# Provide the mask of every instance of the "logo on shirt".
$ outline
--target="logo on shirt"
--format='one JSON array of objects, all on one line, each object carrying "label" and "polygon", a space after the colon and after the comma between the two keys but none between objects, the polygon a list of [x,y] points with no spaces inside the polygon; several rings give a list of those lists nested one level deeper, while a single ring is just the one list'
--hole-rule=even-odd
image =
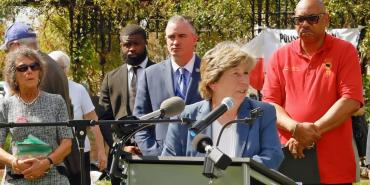
[{"label": "logo on shirt", "polygon": [[323,65],[325,70],[325,74],[326,76],[330,76],[331,72],[331,70],[332,64],[331,59],[325,59]]}]

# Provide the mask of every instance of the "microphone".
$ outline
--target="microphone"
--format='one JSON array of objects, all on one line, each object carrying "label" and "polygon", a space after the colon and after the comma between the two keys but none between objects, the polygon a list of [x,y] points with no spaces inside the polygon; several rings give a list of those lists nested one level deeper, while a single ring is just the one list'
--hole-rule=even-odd
[{"label": "microphone", "polygon": [[209,152],[212,148],[213,142],[211,138],[203,134],[199,134],[193,139],[192,143],[192,147],[198,151],[198,152],[203,153]]},{"label": "microphone", "polygon": [[148,120],[156,118],[163,118],[164,116],[171,117],[179,114],[184,110],[185,106],[185,104],[182,98],[175,96],[174,96],[163,101],[160,106],[160,109],[157,110],[142,116],[137,119],[142,120]]},{"label": "microphone", "polygon": [[[127,176],[122,174],[123,169],[119,169],[118,165],[122,154],[126,155],[122,150],[129,138],[130,138],[139,130],[148,126],[150,124],[143,125],[135,124],[126,126],[124,125],[118,125],[120,129],[125,134],[121,134],[120,138],[124,138],[114,145],[113,157],[111,167],[109,171],[110,174],[118,178],[127,177]],[[165,116],[171,117],[181,113],[185,109],[185,104],[181,97],[174,96],[163,101],[161,104],[159,109],[150,113],[137,118],[133,116],[127,116],[120,119],[121,120],[149,120],[157,118],[161,118]]]},{"label": "microphone", "polygon": [[[142,116],[138,118],[134,116],[126,116],[118,119],[121,120],[126,120],[130,121],[139,120],[150,120],[156,118],[161,118],[165,116],[171,117],[181,113],[184,109],[185,105],[184,101],[179,97],[175,96],[167,99],[162,102],[160,106],[160,109],[150,113]],[[129,135],[133,133],[139,129],[148,126],[146,125],[142,125],[135,123],[133,124],[116,124],[112,125],[112,129],[115,134],[120,138]],[[191,121],[189,120],[188,120],[185,119],[182,121],[187,123]]]},{"label": "microphone", "polygon": [[214,165],[220,169],[224,170],[230,165],[232,161],[230,157],[225,154],[216,147],[212,147],[213,143],[211,138],[203,134],[199,134],[193,139],[192,144],[193,148],[195,148],[198,152],[203,153],[207,153],[206,157],[210,159],[214,164]]},{"label": "microphone", "polygon": [[208,114],[206,115],[204,119],[198,121],[189,129],[192,136],[194,136],[200,132],[208,126],[214,121],[218,118],[233,106],[234,103],[232,98],[231,97],[227,97],[223,99],[220,105],[213,110]]}]

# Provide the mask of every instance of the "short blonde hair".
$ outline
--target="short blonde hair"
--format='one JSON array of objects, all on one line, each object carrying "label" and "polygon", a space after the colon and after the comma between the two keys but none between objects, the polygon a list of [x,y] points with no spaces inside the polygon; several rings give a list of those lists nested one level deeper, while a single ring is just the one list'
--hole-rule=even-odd
[{"label": "short blonde hair", "polygon": [[34,50],[27,47],[20,47],[20,48],[16,50],[9,53],[8,54],[6,58],[5,66],[3,71],[3,75],[5,79],[6,83],[7,82],[12,93],[18,93],[19,91],[20,90],[16,80],[16,63],[18,58],[22,56],[27,58],[34,59],[37,64],[38,62],[40,66],[39,75],[39,79],[40,81],[38,85],[39,87],[41,83],[46,69],[45,63],[41,56]]},{"label": "short blonde hair", "polygon": [[227,41],[217,44],[215,47],[208,51],[206,53],[202,59],[200,70],[201,80],[199,86],[199,90],[201,95],[203,99],[211,99],[213,90],[209,87],[210,83],[217,82],[225,71],[232,68],[237,66],[240,64],[248,64],[246,69],[249,73],[254,67],[256,63],[255,59],[246,51],[241,48],[241,45],[235,42]]}]

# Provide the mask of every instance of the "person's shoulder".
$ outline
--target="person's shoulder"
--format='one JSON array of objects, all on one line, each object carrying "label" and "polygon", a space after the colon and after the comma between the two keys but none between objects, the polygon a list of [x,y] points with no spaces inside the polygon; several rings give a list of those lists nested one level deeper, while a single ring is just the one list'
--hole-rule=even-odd
[{"label": "person's shoulder", "polygon": [[157,63],[153,61],[154,60],[148,59],[147,63],[146,68],[151,66],[155,64]]},{"label": "person's shoulder", "polygon": [[70,86],[70,89],[72,87],[73,88],[81,90],[82,88],[82,90],[86,88],[81,84],[76,82],[75,82],[71,80],[68,80],[68,82]]},{"label": "person's shoulder", "polygon": [[75,87],[79,87],[80,83],[79,85],[78,83],[71,80],[68,80],[69,87],[70,86]]},{"label": "person's shoulder", "polygon": [[169,59],[164,60],[160,61],[162,62],[156,63],[146,68],[146,71],[147,73],[156,72],[160,69],[161,69],[165,67],[167,62],[170,62]]},{"label": "person's shoulder", "polygon": [[282,46],[276,50],[276,53],[286,52],[294,50],[297,45],[299,45],[299,41],[300,43],[299,39],[297,39],[293,41]]},{"label": "person's shoulder", "polygon": [[50,66],[54,66],[52,67],[56,66],[59,66],[54,59],[53,59],[47,54],[39,50],[38,53],[42,58],[47,66],[49,67]]},{"label": "person's shoulder", "polygon": [[252,99],[248,98],[245,98],[245,101],[247,101],[251,104],[251,108],[253,109],[256,108],[260,108],[264,111],[275,111],[275,110],[274,106],[268,103]]},{"label": "person's shoulder", "polygon": [[61,101],[64,102],[64,100],[61,95],[57,94],[54,94],[43,91],[41,91],[40,94],[40,98],[41,98],[47,101],[53,102],[57,102]]},{"label": "person's shoulder", "polygon": [[0,99],[0,104],[3,105],[7,105],[16,100],[16,95],[12,95],[12,96],[1,98]]},{"label": "person's shoulder", "polygon": [[346,49],[350,48],[355,49],[355,48],[351,43],[347,41],[336,37],[329,34],[327,35],[331,41],[332,44],[331,45],[336,47],[344,49],[344,48],[348,48]]},{"label": "person's shoulder", "polygon": [[201,101],[191,104],[185,106],[185,108],[182,114],[185,115],[193,114],[195,113],[202,112],[202,110],[207,109],[207,105],[209,109],[209,101],[205,100],[201,100]]},{"label": "person's shoulder", "polygon": [[110,76],[114,75],[118,73],[122,73],[122,71],[124,68],[125,66],[127,69],[126,64],[122,64],[124,65],[121,65],[118,67],[110,71],[106,74],[106,76]]}]

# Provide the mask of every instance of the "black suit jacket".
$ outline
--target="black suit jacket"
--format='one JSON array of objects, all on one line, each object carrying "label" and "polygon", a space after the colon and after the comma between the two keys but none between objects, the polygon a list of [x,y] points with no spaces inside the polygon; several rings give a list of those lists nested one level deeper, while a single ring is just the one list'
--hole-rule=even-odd
[{"label": "black suit jacket", "polygon": [[[123,65],[107,73],[102,83],[101,87],[101,91],[99,100],[99,104],[103,109],[102,115],[98,118],[101,120],[118,120],[118,119],[132,114],[130,110],[128,110],[128,95],[129,97],[128,90],[128,75],[127,64],[123,64]],[[104,138],[110,147],[113,143],[112,134],[111,136],[110,126],[101,126],[102,133]],[[155,63],[149,60],[148,60],[146,68]],[[139,80],[138,83],[142,83]]]}]

